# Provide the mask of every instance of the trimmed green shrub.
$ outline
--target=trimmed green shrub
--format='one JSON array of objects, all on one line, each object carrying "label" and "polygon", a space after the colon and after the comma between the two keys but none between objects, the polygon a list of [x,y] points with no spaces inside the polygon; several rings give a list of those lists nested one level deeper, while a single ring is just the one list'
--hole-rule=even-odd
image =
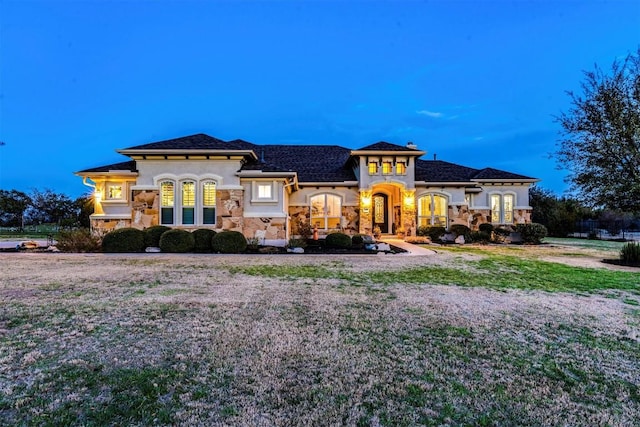
[{"label": "trimmed green shrub", "polygon": [[109,232],[103,237],[102,244],[102,248],[103,252],[114,253],[123,253],[142,252],[145,247],[145,233],[141,230],[134,228],[122,228]]},{"label": "trimmed green shrub", "polygon": [[245,251],[247,247],[247,241],[245,237],[242,233],[235,231],[222,231],[214,235],[212,239],[212,248],[214,252],[225,253],[240,253]]},{"label": "trimmed green shrub", "polygon": [[181,229],[171,229],[171,230],[164,232],[161,236],[159,244],[160,249],[164,252],[173,253],[184,253],[193,251],[195,246],[195,238],[191,232]]},{"label": "trimmed green shrub", "polygon": [[547,229],[544,225],[537,223],[530,223],[526,224],[518,224],[515,231],[520,233],[523,241],[526,244],[533,244],[537,245],[542,243],[542,239],[547,236]]},{"label": "trimmed green shrub", "polygon": [[417,236],[426,236],[430,237],[431,241],[434,242],[439,241],[446,232],[445,227],[439,226],[420,226],[417,230]]},{"label": "trimmed green shrub", "polygon": [[507,237],[513,232],[512,228],[508,226],[504,227],[499,226],[495,228],[494,227],[493,237],[495,242],[500,243],[504,243]]},{"label": "trimmed green shrub", "polygon": [[485,231],[472,231],[470,234],[471,241],[475,243],[488,244],[491,240],[491,234]]},{"label": "trimmed green shrub", "polygon": [[489,223],[483,223],[479,225],[478,229],[480,232],[484,232],[489,234],[490,236],[493,231],[494,231],[494,227],[493,224]]},{"label": "trimmed green shrub", "polygon": [[357,247],[359,248],[363,247],[364,243],[364,236],[360,234],[356,234],[352,236],[351,240],[351,244],[353,247]]},{"label": "trimmed green shrub", "polygon": [[68,231],[61,231],[56,237],[57,242],[56,246],[60,251],[67,252],[99,252],[101,247],[100,238],[94,235],[93,235],[89,229],[84,228]]},{"label": "trimmed green shrub", "polygon": [[620,252],[620,258],[623,263],[627,264],[636,265],[640,264],[640,243],[635,242],[625,243]]},{"label": "trimmed green shrub", "polygon": [[145,245],[147,247],[159,247],[160,238],[164,232],[171,230],[171,228],[167,226],[161,225],[155,225],[157,226],[152,226],[143,230],[144,231]]},{"label": "trimmed green shrub", "polygon": [[349,248],[352,244],[352,240],[350,236],[343,233],[332,233],[327,235],[325,240],[325,244],[327,247],[338,248]]},{"label": "trimmed green shrub", "polygon": [[212,239],[216,232],[210,229],[197,229],[192,233],[195,241],[194,251],[200,253],[207,253],[212,252]]},{"label": "trimmed green shrub", "polygon": [[466,242],[470,242],[472,239],[471,235],[471,231],[469,227],[465,225],[461,224],[453,224],[452,226],[451,224],[449,231],[455,235],[457,237],[463,235]]}]

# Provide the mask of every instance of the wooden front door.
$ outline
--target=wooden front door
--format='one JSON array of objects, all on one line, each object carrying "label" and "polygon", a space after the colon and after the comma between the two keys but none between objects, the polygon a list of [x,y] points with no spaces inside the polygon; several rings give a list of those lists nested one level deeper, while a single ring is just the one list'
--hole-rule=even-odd
[{"label": "wooden front door", "polygon": [[384,194],[380,193],[374,194],[372,199],[373,211],[373,224],[374,228],[379,227],[382,233],[390,233],[389,226],[388,201],[388,196]]}]

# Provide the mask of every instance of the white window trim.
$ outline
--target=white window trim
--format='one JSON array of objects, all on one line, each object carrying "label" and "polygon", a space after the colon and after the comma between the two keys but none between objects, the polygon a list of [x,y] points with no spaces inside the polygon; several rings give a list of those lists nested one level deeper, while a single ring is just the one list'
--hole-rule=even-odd
[{"label": "white window trim", "polygon": [[[488,207],[490,212],[491,222],[493,224],[499,225],[501,224],[510,225],[515,223],[515,213],[517,206],[517,195],[514,191],[498,192],[493,191],[488,194]],[[511,195],[512,197],[512,208],[511,212],[512,220],[511,222],[505,222],[504,196]],[[491,202],[493,196],[498,196],[500,205],[500,216],[498,222],[493,221],[493,206]]]},{"label": "white window trim", "polygon": [[[104,186],[104,194],[102,198],[102,203],[111,204],[120,203],[124,203],[128,202],[128,193],[129,189],[126,181],[107,181]],[[122,189],[122,198],[108,198],[109,190],[110,187],[116,187],[121,185]]]},{"label": "white window trim", "polygon": [[[252,188],[251,195],[252,193],[251,203],[278,203],[278,190],[277,192],[278,185],[278,181],[252,181]],[[259,187],[262,185],[271,185],[271,198],[262,198],[258,197],[259,191]]]},{"label": "white window trim", "polygon": [[[328,220],[338,218],[341,224],[342,222],[342,210],[344,206],[344,199],[343,195],[335,192],[320,191],[309,195],[307,200],[309,209],[309,220],[314,227],[313,218],[321,218],[325,220],[325,226],[318,229],[323,230],[328,230],[332,229],[328,227]],[[339,216],[327,216],[326,200],[326,196],[329,195],[336,197],[340,200],[340,211]],[[312,212],[313,212],[311,204],[312,199],[318,196],[325,196],[325,202],[323,215],[319,217],[313,217]]]},{"label": "white window trim", "polygon": [[[163,178],[158,180],[159,204],[159,216],[158,221],[160,225],[176,225],[178,222],[176,216],[177,205],[177,194],[176,194],[179,190],[178,184],[175,180],[167,178]],[[173,184],[173,206],[163,206],[162,202],[163,196],[162,185],[165,181]],[[163,223],[162,220],[163,217],[162,212],[163,208],[170,208],[173,210],[172,221],[168,223]]]},{"label": "white window trim", "polygon": [[445,216],[444,221],[447,228],[449,224],[449,207],[451,196],[445,193],[437,192],[425,192],[427,193],[422,193],[416,198],[417,204],[417,216],[418,224],[420,224],[420,218],[429,218],[429,222],[428,226],[434,226],[434,218],[439,215],[435,215],[434,211],[431,211],[429,215],[421,215],[420,206],[420,200],[425,197],[430,197],[432,206],[434,205],[433,196],[439,196],[445,198]]}]

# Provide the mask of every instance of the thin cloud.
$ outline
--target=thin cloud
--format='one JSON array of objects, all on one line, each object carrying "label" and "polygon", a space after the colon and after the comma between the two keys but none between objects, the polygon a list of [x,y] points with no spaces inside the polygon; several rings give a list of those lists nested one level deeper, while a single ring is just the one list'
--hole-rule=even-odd
[{"label": "thin cloud", "polygon": [[440,118],[444,117],[444,114],[439,112],[434,112],[426,110],[419,110],[415,112],[418,114],[423,115],[434,118]]}]

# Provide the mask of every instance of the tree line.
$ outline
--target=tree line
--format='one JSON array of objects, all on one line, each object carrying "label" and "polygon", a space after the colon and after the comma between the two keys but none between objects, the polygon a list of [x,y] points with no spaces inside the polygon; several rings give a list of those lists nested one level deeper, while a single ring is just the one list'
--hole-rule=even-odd
[{"label": "tree line", "polygon": [[16,190],[0,190],[0,226],[22,229],[26,226],[45,224],[54,224],[61,227],[89,227],[90,223],[89,217],[94,210],[91,195],[84,195],[74,199],[62,193],[57,193],[49,189],[42,191],[35,189],[28,193]]}]

